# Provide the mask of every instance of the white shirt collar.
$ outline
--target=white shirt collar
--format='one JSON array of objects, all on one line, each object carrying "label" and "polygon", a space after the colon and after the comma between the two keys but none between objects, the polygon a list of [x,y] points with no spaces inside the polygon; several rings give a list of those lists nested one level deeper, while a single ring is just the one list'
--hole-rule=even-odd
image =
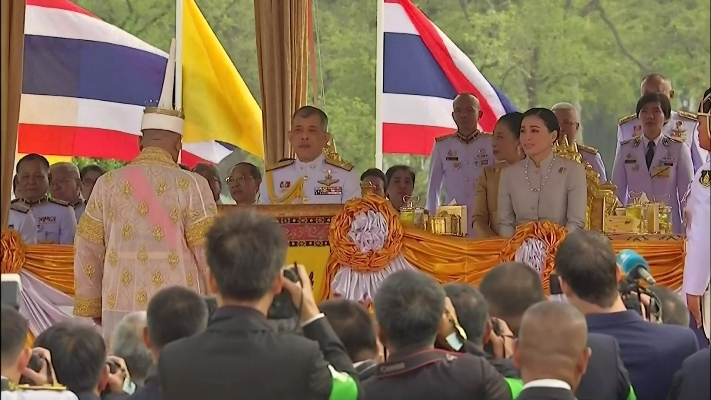
[{"label": "white shirt collar", "polygon": [[302,161],[298,159],[298,155],[296,158],[296,163],[299,168],[300,169],[304,170],[305,169],[314,169],[322,165],[325,159],[325,156],[322,152],[321,155],[312,161],[307,163]]},{"label": "white shirt collar", "polygon": [[[659,143],[663,137],[665,135],[662,133],[655,139],[653,141],[655,144],[655,148],[658,147]],[[650,141],[646,136],[642,135],[644,147],[645,151]]]},{"label": "white shirt collar", "polygon": [[523,389],[534,387],[539,387],[558,388],[563,389],[572,390],[571,386],[567,383],[563,381],[556,379],[540,379],[538,380],[534,380],[524,384]]}]

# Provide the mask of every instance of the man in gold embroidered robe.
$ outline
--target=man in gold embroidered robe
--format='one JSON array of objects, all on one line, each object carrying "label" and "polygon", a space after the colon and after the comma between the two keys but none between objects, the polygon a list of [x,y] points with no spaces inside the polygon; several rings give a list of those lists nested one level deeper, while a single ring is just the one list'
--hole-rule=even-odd
[{"label": "man in gold embroidered robe", "polygon": [[[98,179],[77,228],[74,265],[75,287],[74,315],[90,317],[103,326],[104,337],[108,341],[116,324],[128,313],[144,310],[154,294],[164,287],[177,285],[189,288],[201,294],[207,294],[206,278],[207,266],[203,246],[204,236],[217,214],[217,208],[207,181],[199,175],[181,169],[176,162],[182,146],[183,119],[181,113],[172,109],[172,101],[163,101],[163,94],[158,107],[145,109],[140,140],[141,154],[129,165],[107,173]],[[168,92],[172,98],[172,83]]]}]

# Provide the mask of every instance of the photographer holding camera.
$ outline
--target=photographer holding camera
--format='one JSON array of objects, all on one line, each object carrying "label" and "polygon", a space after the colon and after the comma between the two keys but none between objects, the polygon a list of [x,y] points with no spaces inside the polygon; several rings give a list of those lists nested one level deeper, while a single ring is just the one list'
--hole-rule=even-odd
[{"label": "photographer holding camera", "polygon": [[[209,398],[213,400],[239,400],[324,399],[354,400],[360,397],[357,375],[344,347],[315,303],[308,274],[303,266],[283,270],[288,242],[284,230],[275,219],[248,210],[233,212],[218,219],[207,234],[206,253],[209,270],[208,283],[211,292],[216,293],[218,308],[205,332],[168,344],[163,348],[159,361],[160,384],[165,398],[175,400]],[[304,336],[289,333],[277,333],[266,317],[300,318]]]},{"label": "photographer holding camera", "polygon": [[670,389],[673,375],[681,366],[683,360],[699,348],[694,334],[689,328],[671,325],[666,325],[645,321],[637,311],[627,309],[618,290],[621,272],[609,239],[600,232],[583,230],[568,234],[557,250],[555,261],[556,272],[560,278],[561,288],[569,303],[579,309],[586,317],[589,332],[609,335],[617,339],[620,349],[620,354],[638,398],[648,400],[664,400]]},{"label": "photographer holding camera", "polygon": [[[78,399],[72,392],[66,391],[63,386],[58,385],[52,366],[50,352],[42,348],[30,349],[25,346],[28,332],[28,322],[16,309],[3,303],[1,309],[1,367],[2,379],[0,383],[3,400],[26,399],[61,400]],[[29,384],[17,385],[23,378]],[[34,370],[28,366],[32,363],[36,364]]]}]

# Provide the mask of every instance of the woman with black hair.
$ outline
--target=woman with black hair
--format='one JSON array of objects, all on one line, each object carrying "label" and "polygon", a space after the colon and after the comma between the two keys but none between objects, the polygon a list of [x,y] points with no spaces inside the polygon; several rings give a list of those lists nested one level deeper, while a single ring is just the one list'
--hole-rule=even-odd
[{"label": "woman with black hair", "polygon": [[671,104],[665,94],[651,93],[640,97],[636,107],[637,118],[642,123],[642,135],[633,138],[620,143],[613,168],[612,181],[617,187],[617,196],[622,205],[626,206],[630,201],[644,193],[650,201],[663,202],[671,208],[672,229],[675,234],[684,233],[684,227],[682,223],[680,202],[692,181],[694,173],[690,148],[680,139],[663,135],[663,129],[671,117]]},{"label": "woman with black hair", "polygon": [[476,238],[498,237],[498,216],[497,207],[499,186],[501,171],[506,167],[522,160],[525,156],[520,146],[519,138],[523,114],[519,112],[513,112],[504,115],[498,121],[493,130],[492,151],[497,161],[494,165],[484,167],[482,173],[477,182],[476,191],[472,215],[472,226]]},{"label": "woman with black hair", "polygon": [[411,167],[404,165],[396,165],[389,168],[385,173],[386,179],[386,196],[390,201],[394,208],[398,211],[407,203],[407,199],[413,194],[415,182],[415,172]]},{"label": "woman with black hair", "polygon": [[586,220],[587,188],[585,169],[582,163],[556,156],[552,148],[560,131],[558,120],[551,110],[543,108],[532,108],[524,113],[520,131],[520,145],[526,157],[515,164],[502,170],[498,196],[499,235],[503,237],[512,237],[517,226],[533,221],[547,220],[563,226],[569,231],[584,229]]}]

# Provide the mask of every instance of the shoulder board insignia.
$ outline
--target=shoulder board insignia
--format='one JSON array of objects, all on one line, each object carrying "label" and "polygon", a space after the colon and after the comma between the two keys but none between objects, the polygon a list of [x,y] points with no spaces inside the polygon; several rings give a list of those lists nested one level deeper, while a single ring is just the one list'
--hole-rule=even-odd
[{"label": "shoulder board insignia", "polygon": [[291,165],[296,161],[292,159],[288,159],[290,160],[285,160],[269,166],[264,170],[268,171],[266,172],[275,170]]},{"label": "shoulder board insignia", "polygon": [[480,131],[480,134],[486,136],[492,136],[493,134],[494,133],[488,132],[486,132]]},{"label": "shoulder board insignia", "polygon": [[349,164],[349,163],[336,160],[327,158],[325,161],[328,164],[343,169],[347,171],[351,171],[353,169],[353,165]]},{"label": "shoulder board insignia", "polygon": [[21,200],[23,199],[17,198],[15,200],[14,198],[11,202],[11,204],[18,203],[16,202],[20,202],[25,203]]},{"label": "shoulder board insignia", "polygon": [[17,201],[13,201],[10,206],[11,209],[22,213],[27,213],[30,211],[30,207],[25,204],[25,203]]},{"label": "shoulder board insignia", "polygon": [[592,147],[580,144],[577,144],[578,149],[585,152],[595,155],[597,155],[598,154],[598,150]]},{"label": "shoulder board insignia", "polygon": [[436,138],[435,139],[436,142],[440,142],[442,141],[456,136],[456,132],[451,134],[441,136]]},{"label": "shoulder board insignia", "polygon": [[47,200],[52,203],[60,205],[69,207],[70,205],[69,203],[58,199],[50,198]]},{"label": "shoulder board insignia", "polygon": [[61,385],[52,385],[32,386],[28,385],[18,385],[15,390],[24,391],[61,391],[67,391],[66,387]]},{"label": "shoulder board insignia", "polygon": [[677,114],[681,117],[689,120],[696,121],[698,120],[698,117],[696,113],[689,112],[685,111],[678,111]]},{"label": "shoulder board insignia", "polygon": [[699,180],[700,185],[704,188],[707,188],[711,187],[711,170],[702,170],[700,175]]},{"label": "shoulder board insignia", "polygon": [[621,125],[632,120],[636,118],[636,115],[634,114],[630,114],[632,115],[629,115],[620,119],[619,121],[619,125]]},{"label": "shoulder board insignia", "polygon": [[685,143],[680,138],[665,136],[662,140],[663,145],[668,146],[672,144],[670,143]]},{"label": "shoulder board insignia", "polygon": [[628,139],[621,142],[620,141],[620,145],[624,145],[634,141],[638,139],[638,137],[634,137],[629,139]]}]

